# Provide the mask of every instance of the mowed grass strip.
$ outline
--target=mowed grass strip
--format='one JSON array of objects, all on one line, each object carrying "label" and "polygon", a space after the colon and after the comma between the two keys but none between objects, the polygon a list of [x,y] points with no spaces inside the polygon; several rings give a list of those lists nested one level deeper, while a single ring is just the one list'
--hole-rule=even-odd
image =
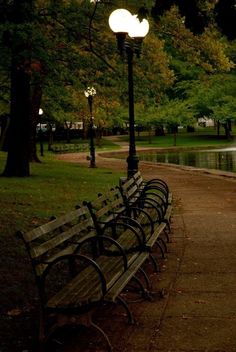
[{"label": "mowed grass strip", "polygon": [[[0,190],[1,194],[0,201],[1,210],[0,217],[0,224],[1,233],[8,233],[8,236],[18,229],[27,230],[32,226],[35,226],[46,221],[53,215],[57,216],[66,212],[74,209],[75,205],[85,200],[91,200],[95,198],[99,192],[103,192],[108,189],[119,183],[119,176],[125,176],[121,173],[98,167],[93,169],[74,163],[70,163],[57,160],[55,156],[46,153],[42,163],[31,163],[31,177],[19,178],[13,177],[9,178],[5,177],[0,177]],[[0,152],[0,172],[2,173],[5,163],[6,157],[6,153]]]},{"label": "mowed grass strip", "polygon": [[[206,148],[225,147],[229,147],[235,144],[236,137],[235,136],[236,132],[235,127],[231,139],[227,140],[223,134],[217,136],[216,129],[212,128],[206,128],[204,129],[199,129],[195,132],[188,133],[180,130],[176,135],[172,134],[167,134],[163,136],[148,136],[147,132],[140,133],[138,136],[136,133],[136,145],[140,147],[148,147],[152,148],[156,147],[161,148],[183,147],[188,148],[199,148],[203,147]],[[128,135],[124,136],[120,136],[121,140],[128,142]]]}]

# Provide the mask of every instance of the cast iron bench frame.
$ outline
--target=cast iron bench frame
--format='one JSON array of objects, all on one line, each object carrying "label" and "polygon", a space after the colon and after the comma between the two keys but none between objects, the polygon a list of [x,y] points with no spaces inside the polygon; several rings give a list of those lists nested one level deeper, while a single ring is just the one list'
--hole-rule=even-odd
[{"label": "cast iron bench frame", "polygon": [[172,206],[172,195],[167,184],[162,180],[158,178],[154,178],[150,180],[144,180],[142,176],[140,171],[137,171],[131,178],[127,179],[121,178],[119,187],[125,203],[128,205],[132,205],[142,207],[142,202],[141,204],[140,199],[148,199],[150,207],[154,206],[158,209],[159,213],[159,221],[166,223],[168,231],[169,232],[165,231],[166,236],[169,243],[169,238],[168,233],[171,233],[171,229],[170,222],[171,224]]},{"label": "cast iron bench frame", "polygon": [[122,247],[126,253],[139,250],[150,253],[148,254],[153,263],[156,271],[158,271],[158,264],[152,254],[151,255],[156,244],[161,252],[162,257],[165,258],[165,253],[167,249],[165,242],[162,237],[162,233],[166,234],[166,229],[167,223],[161,219],[161,213],[156,204],[151,201],[146,195],[145,198],[139,197],[139,201],[134,204],[130,204],[124,200],[120,188],[118,186],[103,194],[98,194],[98,197],[93,201],[85,201],[83,204],[89,208],[98,234],[106,234],[106,223],[110,224],[112,220],[115,222],[119,221],[126,222],[128,226],[136,229],[136,234],[137,240],[135,244],[134,237],[130,238],[127,233],[122,233],[117,239],[117,234],[110,234]]},{"label": "cast iron bench frame", "polygon": [[[94,222],[86,205],[79,208],[25,233],[18,231],[16,235],[23,240],[30,258],[40,298],[40,313],[39,336],[40,349],[43,350],[46,343],[57,327],[70,323],[72,318],[73,324],[75,317],[79,317],[80,323],[94,327],[102,334],[106,341],[108,350],[112,351],[112,346],[106,333],[92,321],[91,312],[97,307],[105,302],[116,303],[121,303],[125,309],[130,323],[134,321],[132,314],[127,304],[120,294],[133,278],[139,285],[140,281],[135,276],[139,270],[143,272],[141,267],[148,258],[148,254],[137,250],[127,255],[120,244],[115,240],[102,234],[98,236],[94,228]],[[55,266],[63,263],[65,260],[71,277],[68,282],[53,293],[52,297],[48,298],[46,290],[46,282],[51,270]],[[132,232],[137,237],[136,231],[123,222],[124,231]],[[80,260],[81,264],[87,264],[79,274],[76,270]],[[88,250],[88,245],[92,256],[84,255],[82,249]],[[145,295],[144,286],[140,283],[140,288]],[[58,280],[59,270],[54,279]],[[113,231],[115,225],[112,221]],[[107,223],[107,228],[111,225]]]}]

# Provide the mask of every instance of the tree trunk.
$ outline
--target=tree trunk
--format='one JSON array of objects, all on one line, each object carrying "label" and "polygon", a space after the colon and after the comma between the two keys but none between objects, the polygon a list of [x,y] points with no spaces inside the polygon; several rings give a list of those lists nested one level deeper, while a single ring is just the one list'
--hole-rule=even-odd
[{"label": "tree trunk", "polygon": [[15,30],[12,36],[11,46],[12,50],[11,71],[11,97],[10,116],[9,133],[8,156],[3,175],[8,177],[13,176],[21,177],[30,175],[29,156],[30,117],[30,70],[29,70],[31,58],[31,47],[30,43],[31,39],[31,35],[30,30],[22,32],[22,25],[27,23],[30,24],[32,20],[32,0],[14,0],[13,4],[12,19],[16,26]]},{"label": "tree trunk", "polygon": [[150,145],[152,142],[152,128],[150,128],[152,127],[148,128],[148,141]]},{"label": "tree trunk", "polygon": [[49,123],[48,126],[48,134],[49,132],[48,139],[48,151],[51,151],[52,150],[53,140],[53,125]]},{"label": "tree trunk", "polygon": [[226,121],[223,125],[223,126],[225,130],[225,135],[226,139],[229,139],[227,140],[231,139],[230,126],[231,128],[229,121]]},{"label": "tree trunk", "polygon": [[33,88],[31,100],[30,122],[30,132],[29,157],[29,161],[34,162],[41,162],[39,158],[38,159],[36,144],[36,128],[40,118],[39,115],[39,109],[41,104],[42,92],[42,88],[40,84],[36,84]]},{"label": "tree trunk", "polygon": [[66,128],[66,140],[69,145],[71,141],[71,139],[70,130],[72,126],[72,122],[65,122],[64,125]]},{"label": "tree trunk", "polygon": [[177,134],[175,131],[173,137],[174,135],[174,144],[172,145],[176,146],[177,144]]},{"label": "tree trunk", "polygon": [[29,132],[30,122],[29,124],[30,116],[30,76],[25,71],[21,66],[20,68],[13,55],[11,74],[11,96],[10,117],[8,147],[8,154],[7,161],[3,175],[6,176],[30,176],[29,157]]},{"label": "tree trunk", "polygon": [[1,124],[1,128],[0,145],[0,150],[4,151],[8,151],[8,130],[10,121],[9,116],[5,116],[3,119],[4,122]]},{"label": "tree trunk", "polygon": [[158,125],[160,126],[156,126],[155,131],[155,136],[164,136],[165,135],[164,126],[162,125]]},{"label": "tree trunk", "polygon": [[217,120],[217,135],[219,138],[220,134],[220,122],[221,121]]}]

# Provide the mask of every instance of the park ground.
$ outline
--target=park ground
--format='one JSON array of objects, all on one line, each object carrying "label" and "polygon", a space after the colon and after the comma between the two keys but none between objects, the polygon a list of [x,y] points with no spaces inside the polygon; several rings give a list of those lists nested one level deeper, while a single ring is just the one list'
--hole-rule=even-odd
[{"label": "park ground", "polygon": [[[94,318],[98,325],[104,328],[117,352],[142,352],[147,351],[170,352],[231,352],[236,351],[236,286],[235,282],[236,266],[236,256],[235,252],[236,238],[236,179],[235,174],[185,168],[168,165],[140,162],[140,169],[146,178],[158,177],[162,178],[168,183],[173,194],[174,202],[171,242],[168,246],[168,253],[166,259],[160,260],[161,272],[155,275],[149,266],[145,267],[152,281],[153,301],[147,301],[138,299],[130,305],[137,323],[131,326],[127,324],[122,310],[118,307],[103,307],[103,311],[95,313]],[[37,315],[35,309],[37,302],[32,307],[13,309],[9,311],[7,315],[2,316],[1,343],[0,352],[32,352],[37,330]],[[83,330],[70,330],[56,336],[50,350],[57,352],[65,352],[105,351],[105,345],[93,331],[89,329]],[[126,170],[126,160],[118,160],[101,153],[97,158],[97,166],[107,168],[111,170]],[[80,154],[69,154],[60,157],[68,161],[83,164],[87,164],[86,155]],[[21,280],[14,283],[18,288],[28,283]],[[23,258],[26,272],[30,271],[29,262]],[[12,273],[13,279],[18,276]]]},{"label": "park ground", "polygon": [[[150,274],[154,292],[164,292],[164,296],[156,295],[152,302],[143,301],[132,305],[137,322],[135,326],[127,326],[121,313],[116,315],[115,310],[103,318],[98,316],[98,321],[108,334],[114,346],[115,351],[140,351],[181,352],[186,351],[231,352],[236,351],[236,296],[235,273],[236,256],[235,252],[236,238],[236,174],[205,170],[198,170],[191,168],[140,162],[140,168],[145,178],[161,177],[168,183],[173,193],[174,204],[171,242],[168,246],[167,258],[161,262],[161,273],[156,275]],[[108,159],[100,155],[97,160],[98,165],[114,168],[121,168],[126,166],[124,161],[118,161],[114,159]],[[78,339],[72,343],[70,351],[81,351],[80,343]]]}]

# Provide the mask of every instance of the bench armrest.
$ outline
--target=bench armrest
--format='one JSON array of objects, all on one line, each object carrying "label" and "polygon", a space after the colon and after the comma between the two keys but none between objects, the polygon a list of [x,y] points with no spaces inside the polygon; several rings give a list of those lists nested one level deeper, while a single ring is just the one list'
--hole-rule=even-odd
[{"label": "bench armrest", "polygon": [[139,199],[141,200],[139,201],[143,202],[143,207],[146,208],[144,207],[148,208],[149,207],[144,205],[149,205],[150,207],[155,209],[157,211],[159,219],[163,219],[165,211],[165,206],[163,210],[163,208],[161,204],[155,199],[151,197],[147,197],[145,196]]},{"label": "bench armrest", "polygon": [[[164,191],[160,187],[154,186],[150,186],[152,187],[146,186],[148,187],[143,187],[142,191],[143,192],[141,193],[148,194],[150,193],[154,195],[154,194],[161,200],[165,203],[168,203],[168,193]],[[158,192],[155,192],[156,191]]]},{"label": "bench armrest", "polygon": [[168,192],[169,188],[166,182],[161,179],[157,178],[152,178],[154,179],[147,180],[143,180],[143,182],[145,185],[149,185],[156,184],[163,186]]},{"label": "bench armrest", "polygon": [[151,233],[153,233],[154,229],[153,221],[147,211],[146,211],[142,208],[136,206],[132,206],[128,209],[131,211],[133,211],[144,214],[148,220],[148,221],[150,224],[151,229]]},{"label": "bench armrest", "polygon": [[[117,221],[113,221],[108,223],[107,222],[103,230],[104,233],[109,227],[111,228],[114,235],[115,235],[116,231],[116,227],[120,226],[123,227],[124,227],[124,231],[126,230],[130,230],[134,235],[137,239],[139,247],[142,248],[144,245],[146,241],[146,237],[143,229],[139,223],[139,222],[132,218],[126,215],[122,215],[124,216],[120,216],[118,220],[117,218]],[[139,231],[136,230],[138,229]]]},{"label": "bench armrest", "polygon": [[109,249],[106,249],[104,245],[104,241],[110,242],[110,244],[115,246],[117,249],[119,254],[123,259],[124,270],[127,270],[128,265],[127,262],[127,258],[124,250],[120,244],[114,239],[110,237],[103,235],[97,235],[86,239],[80,242],[75,252],[75,253],[79,253],[79,252],[82,248],[85,245],[89,242],[93,242],[91,244],[97,247],[95,248],[102,253],[98,253],[101,254],[105,255],[109,253]]},{"label": "bench armrest", "polygon": [[[97,263],[92,259],[84,255],[76,254],[67,254],[69,255],[64,255],[60,257],[57,257],[56,259],[49,263],[47,267],[43,273],[40,279],[39,285],[40,287],[40,294],[42,302],[45,305],[48,299],[47,300],[46,285],[46,280],[52,270],[56,265],[61,263],[63,262],[67,262],[68,267],[70,270],[70,265],[72,261],[76,261],[86,262],[86,264],[93,267],[97,273],[99,277],[101,285],[101,287],[103,295],[105,295],[107,291],[106,282],[104,274],[103,274],[101,269]],[[60,268],[57,269],[60,270]],[[74,272],[73,275],[75,274]]]}]

